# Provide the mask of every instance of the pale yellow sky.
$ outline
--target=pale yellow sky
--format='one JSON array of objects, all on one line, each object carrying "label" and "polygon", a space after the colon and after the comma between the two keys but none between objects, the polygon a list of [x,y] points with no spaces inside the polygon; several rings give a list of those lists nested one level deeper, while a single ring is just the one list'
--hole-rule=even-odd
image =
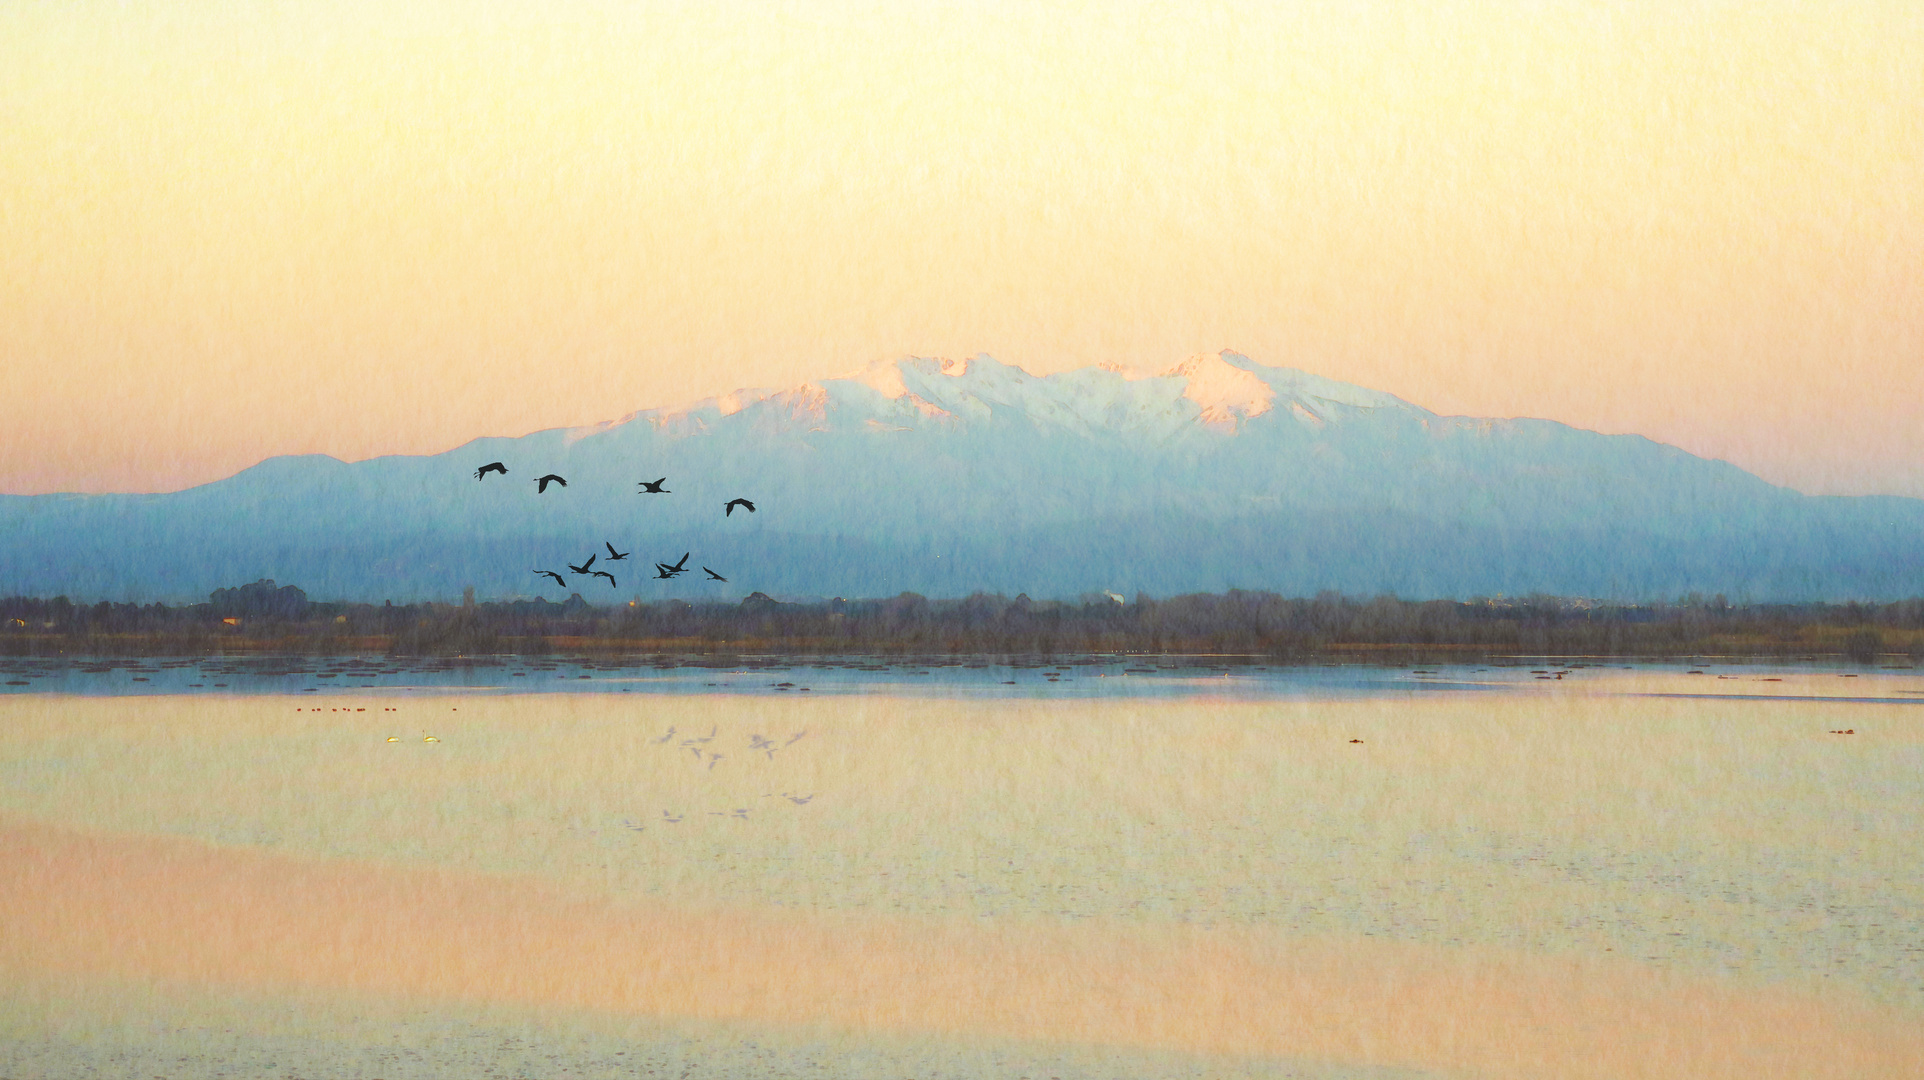
[{"label": "pale yellow sky", "polygon": [[1157,368],[1220,347],[1389,391],[1443,413],[1543,416],[1602,431],[1638,431],[1812,492],[1924,494],[1924,9],[1912,3],[1399,4],[607,5],[579,3],[279,4],[15,2],[0,8],[0,492],[165,490],[218,478],[274,453],[434,453],[478,436],[584,423],[745,386],[796,384],[902,355],[993,355],[1041,374],[1103,360]]}]

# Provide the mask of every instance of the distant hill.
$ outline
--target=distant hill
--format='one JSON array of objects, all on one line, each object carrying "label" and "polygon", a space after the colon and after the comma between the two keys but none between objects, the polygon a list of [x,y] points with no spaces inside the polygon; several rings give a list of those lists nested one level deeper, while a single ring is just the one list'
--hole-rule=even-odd
[{"label": "distant hill", "polygon": [[[325,456],[274,457],[227,479],[173,494],[0,496],[0,594],[203,601],[214,589],[263,578],[296,584],[314,599],[454,599],[469,585],[484,599],[582,594],[591,601],[813,596],[964,595],[977,590],[1044,597],[1253,589],[1430,598],[1539,592],[1624,599],[1724,592],[1734,601],[1888,599],[1924,593],[1924,499],[1808,497],[1640,436],[1607,436],[1548,421],[1443,417],[1383,393],[1223,353],[1144,378],[1097,367],[1037,378],[983,356],[965,361],[909,359],[782,391],[745,390],[676,410],[647,410],[588,428],[477,440],[444,455],[384,457],[350,464]],[[565,590],[531,571],[561,571],[594,553],[620,583],[572,575]],[[688,575],[659,581],[650,566],[691,553]],[[639,481],[666,476],[668,495],[639,494]],[[475,469],[498,459],[510,472],[476,481]],[[550,472],[569,481],[538,495],[534,479]],[[724,517],[723,503],[740,496],[757,506]],[[603,541],[634,554],[611,565]]]}]

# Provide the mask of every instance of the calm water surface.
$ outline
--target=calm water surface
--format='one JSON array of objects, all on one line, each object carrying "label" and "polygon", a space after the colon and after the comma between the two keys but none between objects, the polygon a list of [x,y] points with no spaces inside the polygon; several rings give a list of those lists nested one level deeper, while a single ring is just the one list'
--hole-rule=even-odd
[{"label": "calm water surface", "polygon": [[1845,995],[1924,1016],[1924,717],[1924,673],[1908,669],[1771,664],[1535,660],[1419,667],[1266,665],[1234,660],[1088,656],[1041,658],[660,658],[638,663],[567,657],[408,661],[382,657],[0,662],[0,813],[108,833],[156,833],[311,856],[531,877],[640,900],[836,914],[1102,926],[1229,928],[1303,939],[1513,950],[1535,956],[1614,957],[1680,976]]},{"label": "calm water surface", "polygon": [[[1815,695],[1897,703],[1924,700],[1909,667],[1702,659],[1630,663],[1612,659],[1527,658],[1416,666],[1360,662],[1270,663],[1244,656],[1203,657],[1096,654],[1058,656],[928,657],[663,656],[614,659],[585,656],[402,658],[370,654],[340,657],[297,656],[0,658],[0,694],[52,693],[90,695],[219,694],[488,693],[758,693],[899,694],[977,699],[1232,698],[1247,700],[1332,700],[1432,692],[1537,689],[1536,683],[1589,680],[1619,672],[1702,675],[1705,686],[1678,684],[1665,693],[1798,698],[1812,696],[1810,687],[1771,685],[1820,675],[1865,682],[1824,684]],[[1713,685],[1739,679],[1743,689]]]}]

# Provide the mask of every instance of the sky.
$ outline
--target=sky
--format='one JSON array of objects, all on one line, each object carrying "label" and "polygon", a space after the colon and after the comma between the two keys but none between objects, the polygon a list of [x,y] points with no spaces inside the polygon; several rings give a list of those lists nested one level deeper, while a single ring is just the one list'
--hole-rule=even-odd
[{"label": "sky", "polygon": [[274,454],[324,453],[347,459],[444,451],[476,437],[580,425],[750,386],[789,386],[904,356],[991,356],[1041,375],[1102,361],[1155,370],[1221,348],[1390,392],[1444,414],[1544,417],[1599,431],[1641,433],[1811,493],[1924,495],[1924,13],[1917,3],[1121,3],[817,4],[377,3],[13,2],[0,6],[0,493],[166,491],[218,479]]}]

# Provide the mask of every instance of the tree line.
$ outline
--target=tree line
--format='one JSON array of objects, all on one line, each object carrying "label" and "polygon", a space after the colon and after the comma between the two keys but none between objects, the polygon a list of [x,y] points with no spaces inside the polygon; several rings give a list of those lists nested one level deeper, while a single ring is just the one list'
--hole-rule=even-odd
[{"label": "tree line", "polygon": [[1630,604],[1544,596],[1417,601],[1322,594],[1306,599],[1249,591],[1126,599],[1108,593],[1045,601],[980,593],[959,599],[931,599],[909,592],[890,598],[782,603],[757,592],[739,603],[635,602],[598,606],[582,599],[485,602],[382,604],[310,601],[300,589],[266,580],[214,592],[201,604],[74,603],[64,597],[0,599],[0,651],[16,654],[218,653],[260,651],[426,655],[538,654],[556,651],[1038,654],[1101,652],[1240,654],[1288,659],[1348,654],[1624,656],[1743,655],[1781,657],[1840,655],[1868,663],[1881,657],[1906,664],[1924,657],[1924,597],[1886,603],[1730,604],[1722,595]]}]

